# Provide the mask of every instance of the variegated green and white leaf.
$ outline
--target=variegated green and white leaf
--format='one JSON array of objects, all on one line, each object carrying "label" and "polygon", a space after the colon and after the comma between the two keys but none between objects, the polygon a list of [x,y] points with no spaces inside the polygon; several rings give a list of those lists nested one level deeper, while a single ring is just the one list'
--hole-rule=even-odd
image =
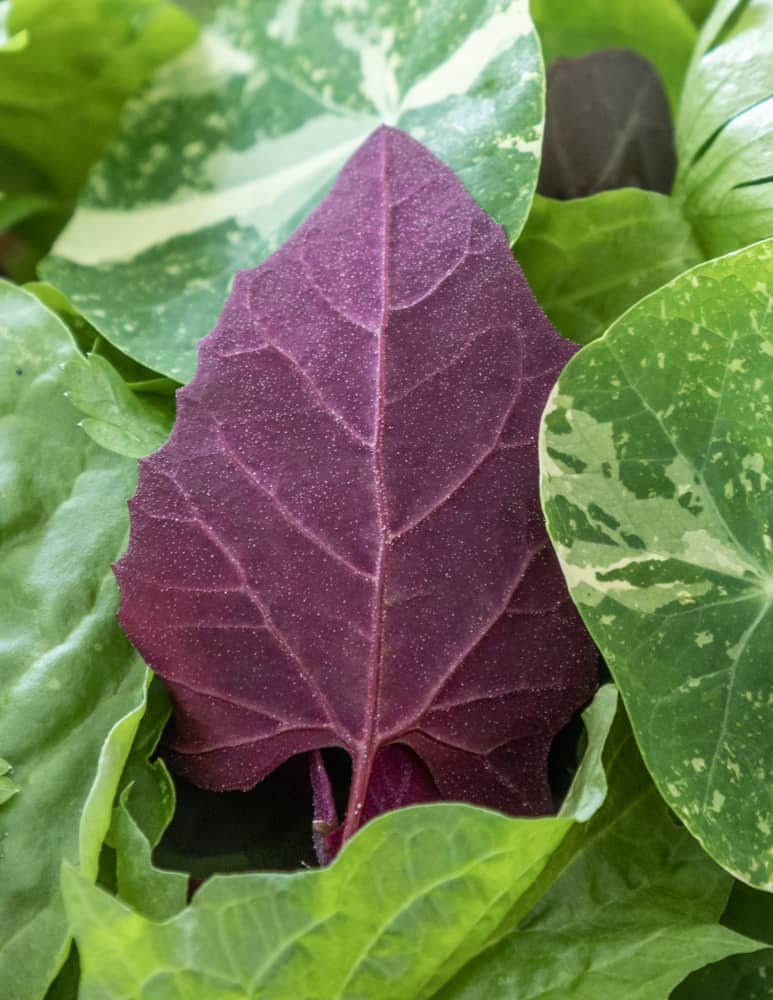
[{"label": "variegated green and white leaf", "polygon": [[773,643],[773,388],[773,240],[692,269],[637,304],[567,365],[546,408],[541,435],[542,497],[549,528],[574,599],[618,682],[645,760],[663,796],[709,853],[743,882],[773,891],[773,677],[770,654]]},{"label": "variegated green and white leaf", "polygon": [[144,364],[184,382],[195,367],[195,342],[213,326],[235,271],[256,264],[281,242],[327,190],[342,163],[380,122],[398,125],[426,144],[456,171],[476,199],[515,237],[524,222],[537,179],[543,113],[543,74],[538,41],[524,0],[434,0],[418,3],[401,0],[226,0],[202,34],[198,45],[161,72],[145,95],[132,104],[121,139],[93,173],[76,214],[44,266],[44,275],[63,290],[107,339]]}]

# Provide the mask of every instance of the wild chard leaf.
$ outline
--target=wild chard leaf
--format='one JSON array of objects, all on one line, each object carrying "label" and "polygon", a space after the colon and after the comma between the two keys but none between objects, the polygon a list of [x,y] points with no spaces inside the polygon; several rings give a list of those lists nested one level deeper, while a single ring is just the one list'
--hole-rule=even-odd
[{"label": "wild chard leaf", "polygon": [[530,9],[541,40],[545,61],[549,67],[558,57],[574,57],[605,48],[625,48],[637,51],[655,66],[664,84],[672,110],[676,110],[684,77],[696,39],[696,29],[676,0],[649,0],[645,5],[637,0],[585,0],[581,3],[568,4],[563,0],[531,0]]},{"label": "wild chard leaf", "polygon": [[[479,955],[441,993],[437,1000],[500,1000],[506,998],[553,1000],[664,1000],[689,971],[733,953],[757,951],[760,945],[717,924],[730,888],[731,878],[713,863],[685,829],[675,824],[644,768],[624,714],[619,714],[603,752],[610,792],[604,804],[588,823],[574,825],[538,881],[543,881],[559,863],[565,869],[517,928]],[[708,992],[702,996],[724,998],[724,994]]]},{"label": "wild chard leaf", "polygon": [[770,726],[771,681],[769,651],[773,635],[773,583],[769,475],[772,463],[770,387],[773,383],[773,240],[692,269],[627,312],[601,339],[584,350],[564,371],[546,409],[541,437],[542,491],[548,526],[574,598],[622,691],[644,759],[665,799],[713,857],[746,883],[773,890],[773,813],[770,790],[773,773],[773,736]]},{"label": "wild chard leaf", "polygon": [[[83,182],[88,169],[116,133],[123,104],[163,62],[181,52],[196,37],[196,24],[174,4],[151,0],[80,0],[75,4],[63,4],[55,0],[13,0],[7,8],[4,39],[0,38],[0,165],[0,190],[20,191],[58,201],[58,210],[66,212]],[[5,168],[12,155],[16,165],[12,177]],[[36,209],[51,210],[45,204]]]},{"label": "wild chard leaf", "polygon": [[677,124],[679,171],[674,191],[708,256],[714,256],[773,235],[773,2],[769,0],[726,0],[718,3],[704,27],[685,83]]},{"label": "wild chard leaf", "polygon": [[[185,911],[166,923],[152,923],[72,872],[65,872],[65,896],[83,967],[80,1000],[206,996],[207,1000],[307,997],[323,1000],[377,997],[381,1000],[429,999],[478,951],[542,868],[576,819],[569,816],[516,820],[465,805],[434,804],[390,813],[377,818],[347,844],[328,868],[288,875],[268,874],[215,877],[204,884]],[[617,703],[604,688],[585,714],[591,763],[574,788],[575,816],[586,822],[603,799],[605,785],[598,761]]]},{"label": "wild chard leaf", "polygon": [[[551,740],[594,690],[596,654],[567,595],[538,510],[535,438],[543,400],[574,348],[555,333],[530,293],[501,229],[478,207],[450,170],[402,131],[381,127],[350,159],[329,196],[285,245],[260,268],[239,274],[219,324],[201,346],[197,376],[178,395],[178,418],[168,445],[142,463],[128,552],[116,568],[122,595],[120,623],[173,693],[176,727],[166,755],[175,769],[207,788],[250,788],[292,755],[323,747],[342,746],[352,757],[353,774],[343,837],[351,836],[390,783],[419,781],[404,770],[426,767],[440,795],[528,815],[552,810],[546,767]],[[393,744],[411,751],[394,760]]]},{"label": "wild chard leaf", "polygon": [[538,41],[529,17],[527,0],[448,0],[430,5],[343,3],[339,0],[226,0],[203,31],[199,45],[163,71],[141,99],[132,103],[122,137],[94,172],[75,215],[44,268],[46,276],[65,291],[108,340],[152,368],[185,382],[194,373],[196,341],[212,329],[236,270],[258,264],[287,237],[326,192],[345,160],[380,122],[398,125],[425,143],[457,172],[470,192],[515,238],[527,216],[538,168],[543,109],[543,76]]},{"label": "wild chard leaf", "polygon": [[665,92],[656,71],[650,62],[632,50],[615,48],[597,51],[577,58],[559,58],[548,67],[545,130],[538,188],[539,194],[560,199],[572,199],[615,188],[634,187],[665,193],[670,191],[676,167],[672,122]]},{"label": "wild chard leaf", "polygon": [[12,763],[16,793],[3,804],[0,814],[0,995],[5,1000],[26,1000],[43,995],[67,952],[69,933],[59,890],[61,860],[78,865],[88,878],[94,878],[120,772],[139,720],[146,669],[114,621],[118,595],[109,567],[124,545],[128,523],[122,507],[135,482],[134,464],[98,449],[77,427],[77,413],[64,398],[61,365],[76,356],[76,348],[63,324],[27,292],[0,282],[0,444],[0,638],[3,650],[3,685],[0,700],[0,753]]},{"label": "wild chard leaf", "polygon": [[[717,997],[723,1000],[769,1000],[773,995],[773,947],[752,954],[731,956],[694,973],[673,993],[673,1000],[704,1000],[708,997]],[[753,890],[737,882],[722,920],[723,924],[738,932],[773,946],[773,897],[768,893]]]},{"label": "wild chard leaf", "polygon": [[539,303],[559,331],[581,345],[594,340],[633,303],[704,258],[690,227],[674,200],[651,191],[624,189],[562,202],[536,196],[529,217],[514,252]]}]

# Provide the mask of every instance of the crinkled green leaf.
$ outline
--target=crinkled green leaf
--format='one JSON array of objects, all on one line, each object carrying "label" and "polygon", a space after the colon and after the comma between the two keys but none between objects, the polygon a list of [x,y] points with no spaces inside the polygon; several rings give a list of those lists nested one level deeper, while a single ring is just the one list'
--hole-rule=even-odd
[{"label": "crinkled green leaf", "polygon": [[713,858],[748,884],[773,890],[773,732],[769,720],[773,691],[769,653],[773,637],[773,524],[769,478],[773,464],[773,240],[694,268],[632,308],[600,339],[574,357],[562,374],[547,407],[541,432],[542,494],[549,530],[575,601],[622,691],[644,759],[665,799]]},{"label": "crinkled green leaf", "polygon": [[84,431],[102,447],[122,455],[138,458],[158,449],[169,435],[174,419],[174,400],[167,396],[133,392],[106,358],[92,352],[87,358],[79,357],[68,362],[64,370],[64,381],[69,399],[85,417],[79,422]]},{"label": "crinkled green leaf", "polygon": [[[362,829],[344,848],[329,868],[299,873],[217,877],[207,881],[184,912],[160,925],[142,917],[71,870],[65,871],[64,882],[69,917],[75,933],[83,970],[81,1000],[114,1000],[199,995],[215,1000],[237,997],[313,997],[317,1000],[364,997],[382,1000],[429,997],[482,947],[518,898],[535,879],[574,822],[570,817],[515,819],[465,805],[435,804],[385,813]],[[596,763],[614,713],[615,702],[606,691],[586,720]],[[599,802],[602,780],[593,766],[580,779],[584,788],[573,793],[583,819]]]},{"label": "crinkled green leaf", "polygon": [[5,1000],[30,1000],[43,994],[65,956],[69,938],[59,885],[62,859],[78,866],[88,880],[95,876],[100,847],[109,825],[113,795],[141,713],[146,669],[115,621],[117,593],[110,566],[124,547],[128,527],[125,501],[136,483],[135,464],[97,448],[77,426],[77,413],[64,397],[61,367],[77,354],[67,328],[28,292],[0,282],[0,591],[0,638],[3,648],[3,683],[0,695],[0,751],[11,762],[18,791],[2,809],[2,876],[0,880],[0,995]]},{"label": "crinkled green leaf", "polygon": [[530,8],[541,40],[546,64],[561,56],[578,56],[598,49],[616,47],[630,48],[645,56],[656,66],[664,83],[672,109],[677,107],[681,87],[696,38],[695,26],[676,0],[598,0],[569,3],[564,0],[531,0]]},{"label": "crinkled green leaf", "polygon": [[356,5],[337,0],[227,0],[203,30],[198,45],[160,72],[142,99],[132,102],[121,138],[94,171],[75,215],[42,270],[107,338],[132,357],[183,382],[196,368],[195,342],[212,328],[236,270],[253,266],[278,246],[322,197],[345,160],[382,121],[405,129],[451,166],[480,204],[516,237],[526,217],[536,181],[543,116],[543,75],[539,46],[525,0],[440,0],[414,5],[398,0]]},{"label": "crinkled green leaf", "polygon": [[683,203],[683,208],[708,258],[773,235],[773,0],[724,0],[716,6],[701,33],[686,81],[677,121],[677,141],[680,164],[674,193]]},{"label": "crinkled green leaf", "polygon": [[760,948],[758,944],[717,924],[731,886],[731,879],[708,858],[691,836],[672,820],[642,764],[626,718],[619,714],[604,751],[610,793],[600,811],[586,824],[573,826],[541,878],[555,869],[561,874],[517,928],[471,962],[441,993],[442,1000],[499,1000],[506,997],[521,1000],[663,1000],[689,971],[732,953]]},{"label": "crinkled green leaf", "polygon": [[[705,1000],[716,997],[722,1000],[770,1000],[773,996],[773,947],[746,955],[734,955],[693,973],[673,994],[673,1000]],[[751,938],[773,945],[773,896],[750,888],[737,882],[722,920],[723,924]]]},{"label": "crinkled green leaf", "polygon": [[584,345],[601,335],[608,325],[637,300],[704,258],[674,200],[661,194],[635,189],[621,189],[563,202],[536,196],[529,219],[514,250],[538,301],[556,327],[570,339]]},{"label": "crinkled green leaf", "polygon": [[[6,12],[5,39],[0,38],[0,145],[29,164],[28,192],[58,197],[63,211],[78,192],[88,169],[115,134],[123,104],[161,63],[182,51],[195,38],[196,24],[174,4],[157,0],[78,0],[74,3],[63,3],[59,0],[13,0]],[[0,188],[5,188],[9,180],[0,167]],[[19,190],[22,180],[19,175],[11,190]],[[40,176],[46,179],[46,188],[41,186]]]}]

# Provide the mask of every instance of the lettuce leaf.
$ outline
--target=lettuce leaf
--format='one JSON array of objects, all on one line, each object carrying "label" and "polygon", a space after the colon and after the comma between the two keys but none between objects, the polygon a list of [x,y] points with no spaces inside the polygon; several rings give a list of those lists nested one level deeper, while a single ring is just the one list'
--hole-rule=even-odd
[{"label": "lettuce leaf", "polygon": [[132,462],[100,450],[77,428],[77,414],[64,397],[61,367],[78,353],[66,327],[29,293],[4,282],[0,284],[0,395],[3,413],[0,440],[0,593],[0,633],[4,650],[3,695],[0,704],[0,751],[12,764],[16,793],[2,805],[2,877],[0,881],[0,995],[6,1000],[25,1000],[42,995],[65,957],[70,937],[59,888],[59,873],[63,858],[78,866],[87,880],[96,877],[100,846],[109,826],[112,799],[142,711],[146,668],[114,620],[118,594],[109,567],[126,543],[127,520],[124,503],[137,477]]}]

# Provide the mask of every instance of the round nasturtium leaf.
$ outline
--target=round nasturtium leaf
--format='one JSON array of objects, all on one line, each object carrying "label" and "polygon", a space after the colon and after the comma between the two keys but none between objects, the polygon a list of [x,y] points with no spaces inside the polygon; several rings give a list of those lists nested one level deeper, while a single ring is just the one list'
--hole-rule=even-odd
[{"label": "round nasturtium leaf", "polygon": [[772,239],[695,268],[637,304],[567,365],[548,403],[541,430],[542,498],[550,533],[574,599],[620,688],[645,760],[664,798],[717,862],[752,886],[773,890],[773,611],[773,401],[773,243]]},{"label": "round nasturtium leaf", "polygon": [[92,174],[78,208],[43,269],[105,337],[130,356],[180,381],[188,381],[196,366],[195,342],[209,332],[222,308],[235,271],[255,266],[277,248],[323,197],[346,159],[380,123],[398,126],[423,143],[456,172],[474,198],[515,240],[528,214],[538,172],[544,100],[544,77],[539,45],[526,0],[437,0],[415,4],[394,0],[355,4],[342,0],[225,0],[203,31],[198,44],[162,70],[146,93],[131,104],[122,136]]}]

